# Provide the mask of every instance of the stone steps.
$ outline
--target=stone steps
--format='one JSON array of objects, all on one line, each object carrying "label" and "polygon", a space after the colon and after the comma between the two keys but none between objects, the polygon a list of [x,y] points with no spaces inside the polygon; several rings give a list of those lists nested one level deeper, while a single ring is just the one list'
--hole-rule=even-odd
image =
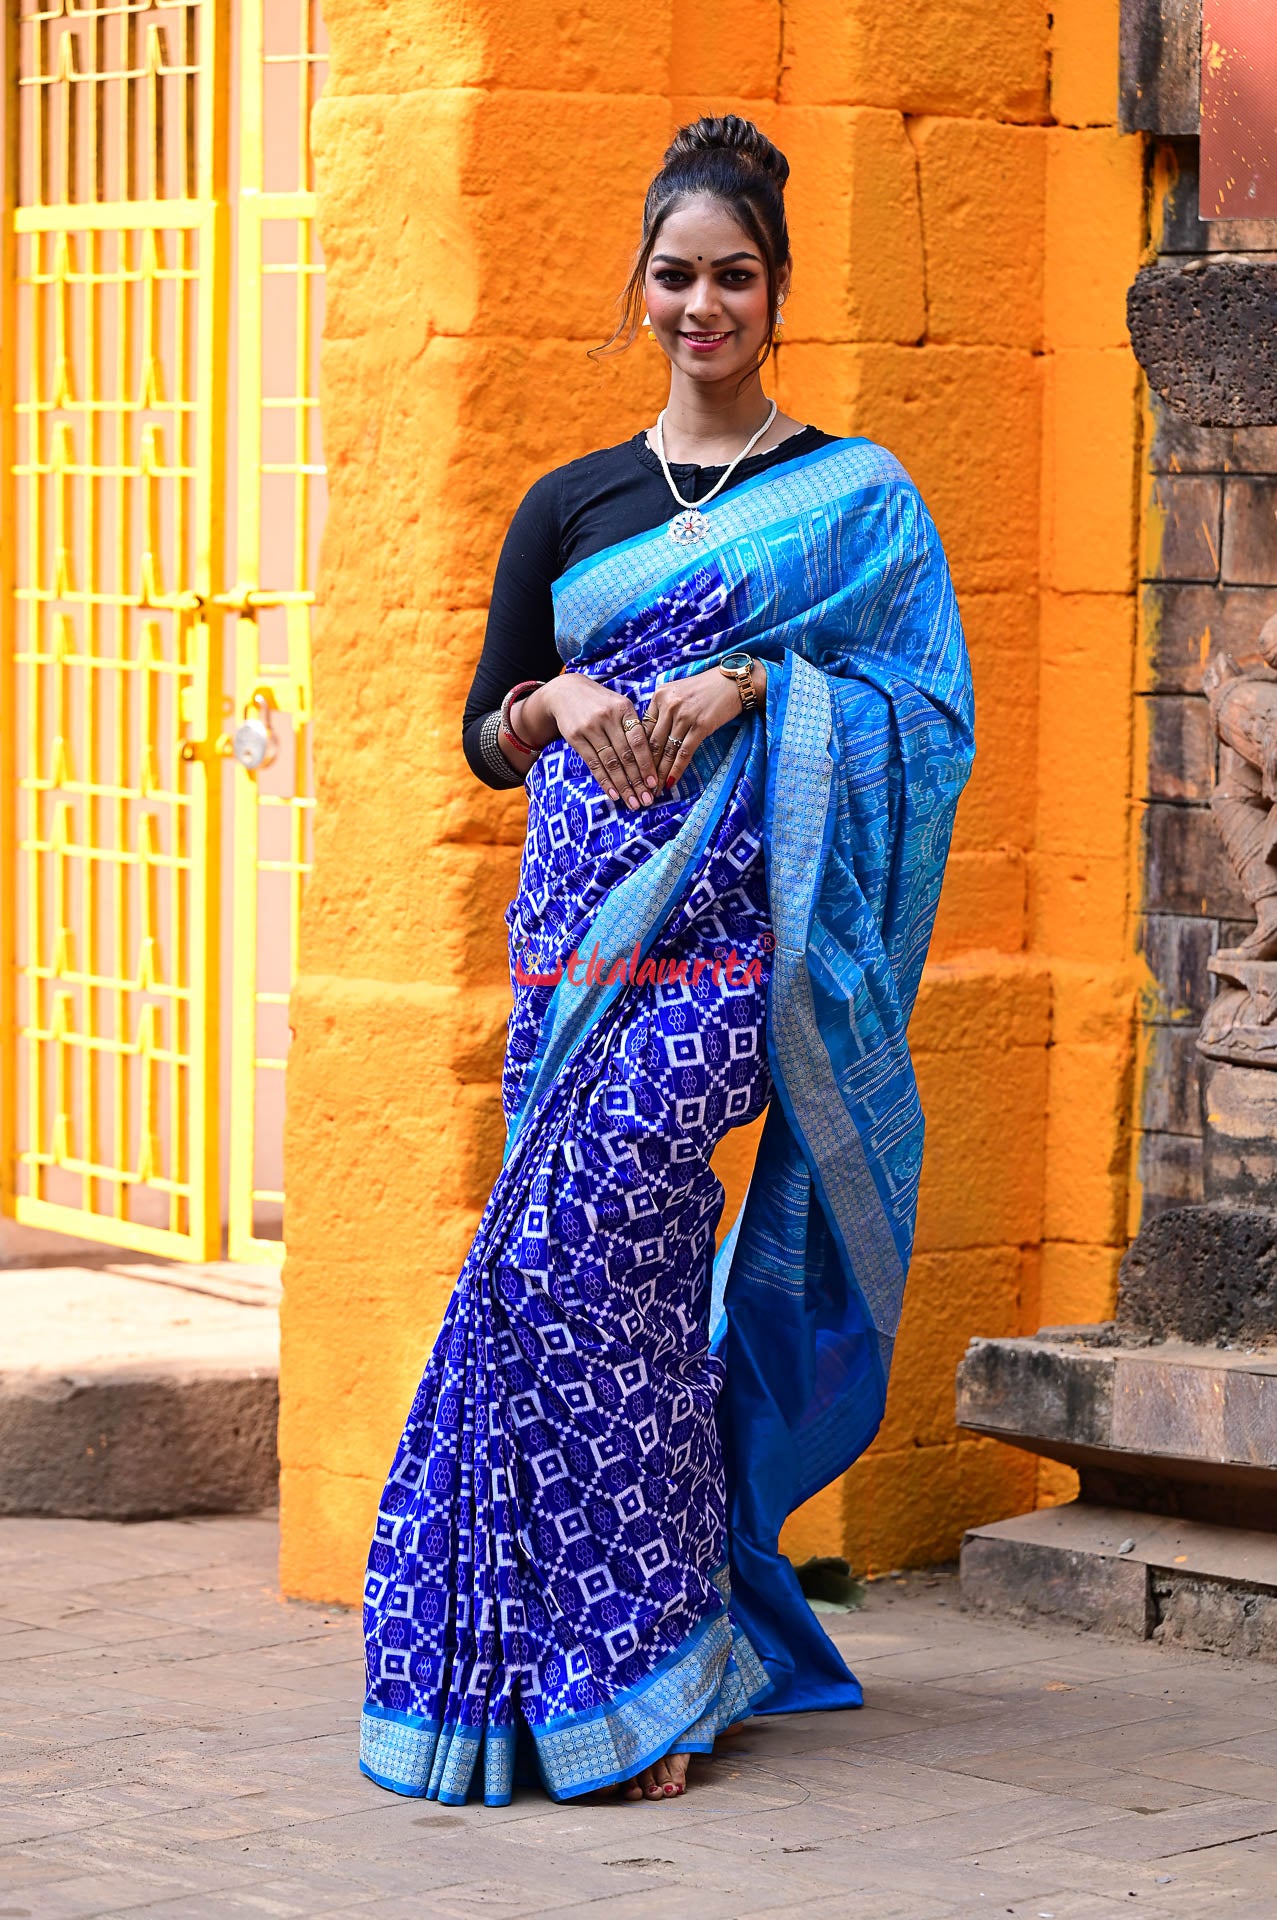
[{"label": "stone steps", "polygon": [[188,1514],[261,1510],[277,1500],[278,1338],[279,1270],[226,1264],[204,1267],[132,1264],[106,1269],[66,1267],[5,1270],[0,1280],[0,1513],[133,1520]]}]

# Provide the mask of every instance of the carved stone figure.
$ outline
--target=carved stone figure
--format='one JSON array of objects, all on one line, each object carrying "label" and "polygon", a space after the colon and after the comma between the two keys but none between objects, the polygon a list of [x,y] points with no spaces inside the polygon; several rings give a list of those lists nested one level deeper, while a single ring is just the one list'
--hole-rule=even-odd
[{"label": "carved stone figure", "polygon": [[1203,689],[1209,701],[1213,729],[1220,742],[1218,775],[1211,805],[1231,863],[1256,914],[1255,930],[1236,947],[1219,950],[1208,965],[1224,986],[1207,1012],[1197,1046],[1205,1055],[1239,1064],[1277,1068],[1277,804],[1277,621],[1275,617],[1262,628],[1257,645],[1263,664],[1243,671],[1227,653],[1213,657],[1203,674]]}]

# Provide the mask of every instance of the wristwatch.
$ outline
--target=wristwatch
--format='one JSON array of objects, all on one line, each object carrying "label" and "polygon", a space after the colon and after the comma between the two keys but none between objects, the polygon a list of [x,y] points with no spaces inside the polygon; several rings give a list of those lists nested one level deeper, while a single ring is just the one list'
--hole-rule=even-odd
[{"label": "wristwatch", "polygon": [[744,653],[736,653],[725,656],[718,662],[719,670],[736,684],[743,711],[752,713],[757,705],[757,696],[752,677],[754,662],[752,656]]}]

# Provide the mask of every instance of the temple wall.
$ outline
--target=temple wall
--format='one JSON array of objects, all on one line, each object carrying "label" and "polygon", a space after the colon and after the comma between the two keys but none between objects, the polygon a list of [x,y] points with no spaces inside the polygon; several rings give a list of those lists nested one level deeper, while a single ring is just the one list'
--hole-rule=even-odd
[{"label": "temple wall", "polygon": [[[1151,395],[1143,484],[1141,638],[1137,701],[1142,916],[1136,938],[1148,972],[1141,1001],[1137,1160],[1131,1230],[1171,1206],[1202,1201],[1202,1121],[1197,1033],[1212,991],[1207,958],[1248,934],[1255,922],[1209,810],[1217,756],[1201,685],[1202,668],[1213,649],[1251,665],[1259,629],[1277,613],[1277,427],[1199,427]],[[1152,207],[1157,258],[1173,262],[1235,253],[1254,261],[1273,260],[1277,230],[1274,220],[1201,222],[1197,216],[1198,142],[1181,138],[1158,141],[1154,151]]]},{"label": "temple wall", "polygon": [[[1143,242],[1142,144],[1116,135],[1116,0],[1057,0],[1050,35],[1041,1],[711,0],[693,9],[328,0],[333,69],[315,126],[329,292],[323,402],[331,491],[315,654],[318,813],[290,1059],[281,1434],[284,1584],[294,1593],[355,1598],[376,1498],[432,1335],[500,1160],[499,1072],[507,998],[502,912],[514,888],[524,802],[480,788],[463,764],[458,729],[500,533],[524,489],[543,469],[623,436],[658,410],[663,362],[645,342],[599,365],[584,351],[606,337],[636,235],[643,188],[674,125],[702,110],[750,112],[790,154],[795,279],[773,386],[787,409],[824,427],[881,438],[904,460],[928,499],[950,554],[975,662],[980,743],[912,1036],[929,1128],[918,1244],[885,1427],[870,1455],[791,1523],[791,1551],[843,1551],[873,1569],[952,1555],[964,1525],[1060,1496],[1058,1471],[953,1429],[953,1371],[968,1338],[1105,1314],[1127,1216],[1134,1031],[1132,761],[1139,410],[1122,306]],[[738,1138],[722,1163],[731,1210],[743,1187],[749,1143]]]}]

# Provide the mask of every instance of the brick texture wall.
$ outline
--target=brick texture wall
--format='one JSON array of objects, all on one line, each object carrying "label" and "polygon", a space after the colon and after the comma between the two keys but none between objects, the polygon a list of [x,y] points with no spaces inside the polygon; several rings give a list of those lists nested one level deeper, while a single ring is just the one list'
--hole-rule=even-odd
[{"label": "brick texture wall", "polygon": [[[1142,910],[1137,941],[1149,974],[1141,1003],[1141,1063],[1138,1120],[1136,1208],[1144,1220],[1171,1205],[1201,1199],[1201,1124],[1196,1033],[1213,985],[1205,964],[1216,947],[1232,943],[1253,921],[1208,810],[1216,757],[1200,683],[1202,667],[1214,649],[1253,660],[1258,629],[1277,612],[1277,428],[1214,429],[1196,427],[1153,398],[1145,443],[1140,672],[1137,705],[1143,779],[1137,808],[1142,860]],[[1159,143],[1155,163],[1157,253],[1178,260],[1228,252],[1277,255],[1277,221],[1202,223],[1197,216],[1197,141],[1185,139]]]}]

